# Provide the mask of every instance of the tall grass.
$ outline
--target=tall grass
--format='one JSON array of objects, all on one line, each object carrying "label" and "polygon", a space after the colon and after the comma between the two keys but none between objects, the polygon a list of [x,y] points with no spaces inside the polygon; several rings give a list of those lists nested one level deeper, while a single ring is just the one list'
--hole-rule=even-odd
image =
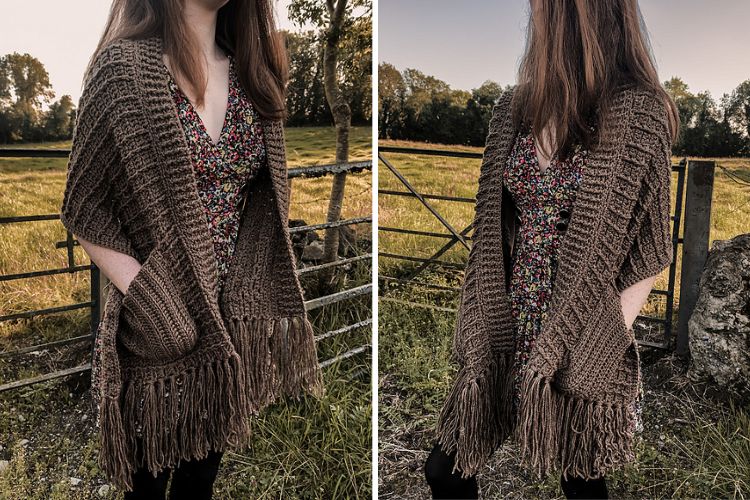
[{"label": "tall grass", "polygon": [[626,475],[642,497],[657,497],[668,493],[674,498],[719,498],[744,499],[750,497],[750,406],[740,407],[731,400],[727,406],[714,407],[709,415],[702,406],[707,402],[690,398],[673,402],[673,411],[681,413],[684,424],[663,429],[654,445],[643,441],[639,447],[639,463],[628,468]]}]

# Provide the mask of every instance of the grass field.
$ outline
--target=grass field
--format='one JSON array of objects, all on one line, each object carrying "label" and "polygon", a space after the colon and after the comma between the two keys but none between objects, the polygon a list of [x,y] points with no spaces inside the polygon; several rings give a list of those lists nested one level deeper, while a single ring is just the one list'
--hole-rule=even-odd
[{"label": "grass field", "polygon": [[[217,498],[371,498],[371,402],[369,356],[359,355],[325,369],[326,395],[320,399],[310,398],[280,403],[253,421],[256,437],[250,449],[226,455],[216,487]],[[88,374],[0,394],[0,461],[0,493],[0,499],[64,499],[117,498],[96,465],[97,449],[88,390]],[[0,217],[57,213],[62,199],[66,173],[65,159],[16,159],[0,158]],[[58,220],[0,226],[0,275],[64,267],[68,264],[64,248],[56,248],[55,243],[65,240],[65,232]],[[88,272],[0,282],[0,315],[85,301],[90,297]],[[0,324],[0,352],[88,333],[89,313],[86,309]],[[0,357],[0,383],[87,362],[88,347],[76,349],[44,350],[22,357]],[[289,166],[307,166],[334,162],[335,134],[333,128],[294,128],[286,130]],[[294,180],[290,216],[311,223],[324,223],[331,178]],[[371,317],[370,298],[364,297],[324,307],[310,316],[317,334]],[[371,176],[368,172],[349,176],[343,210],[345,218],[371,214]],[[319,359],[326,359],[371,340],[367,328],[320,342]],[[371,159],[371,129],[357,126],[351,136],[351,160]],[[370,282],[369,264],[361,263],[348,271],[340,286],[349,288]],[[47,143],[23,147],[70,148],[70,143]],[[82,249],[76,248],[75,264],[89,263]],[[358,230],[367,240],[371,225],[362,225]]]},{"label": "grass field", "polygon": [[[642,347],[642,365],[646,391],[644,406],[644,432],[637,446],[638,462],[611,475],[608,483],[612,498],[747,498],[750,494],[750,407],[735,407],[717,387],[688,380],[683,361]],[[434,290],[419,286],[384,285],[380,294],[402,302],[380,300],[379,310],[379,485],[381,498],[429,498],[422,467],[432,445],[437,415],[456,369],[448,360],[455,319],[455,313],[407,306],[403,301],[438,305],[449,309],[457,307],[458,293],[447,290]],[[382,153],[420,192],[472,198],[476,195],[480,160],[391,153]],[[518,466],[518,449],[510,442],[497,451],[479,479],[484,498],[562,498],[562,493],[555,475],[540,483]],[[732,182],[721,169],[717,169],[711,225],[711,240],[722,240],[750,231],[750,187]],[[446,233],[445,228],[416,199],[382,194],[379,198],[378,225]],[[428,258],[449,240],[379,231],[379,252]],[[474,206],[470,203],[428,200],[459,232],[473,220]],[[453,288],[461,285],[462,273],[444,269],[423,273],[418,280]],[[408,275],[415,265],[396,258],[379,258],[379,274],[398,278]],[[750,180],[750,159],[718,159],[716,164]],[[472,151],[481,152],[481,148],[433,145],[400,141],[381,141],[380,145]],[[403,185],[380,163],[379,168],[379,189],[405,191]],[[468,252],[459,244],[439,258],[443,261],[465,263]],[[647,314],[664,315],[664,300],[653,296],[645,308]],[[661,289],[667,285],[666,272],[655,285]],[[659,334],[659,329],[649,332],[639,331],[639,338]]]}]

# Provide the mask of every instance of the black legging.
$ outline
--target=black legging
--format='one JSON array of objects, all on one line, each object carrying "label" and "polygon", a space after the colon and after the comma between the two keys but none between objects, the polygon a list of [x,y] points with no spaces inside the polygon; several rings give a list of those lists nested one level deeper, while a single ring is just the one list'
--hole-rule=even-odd
[{"label": "black legging", "polygon": [[199,500],[211,500],[213,492],[213,485],[217,475],[223,453],[219,452],[209,452],[207,457],[199,460],[183,461],[173,470],[166,468],[155,476],[144,467],[137,470],[133,475],[133,491],[124,493],[125,500],[161,500],[166,498],[167,486],[171,473],[172,479],[169,495],[170,500],[194,499]]},{"label": "black legging", "polygon": [[[479,495],[479,489],[476,476],[471,476],[467,478],[462,478],[459,472],[453,473],[452,471],[454,464],[454,454],[448,455],[441,448],[439,444],[435,444],[425,464],[425,476],[431,490],[433,499],[477,499]],[[575,477],[565,480],[561,476],[561,486],[566,498],[577,499],[609,499],[605,477],[593,480],[587,480]]]},{"label": "black legging", "polygon": [[442,449],[439,444],[435,444],[425,464],[425,476],[432,492],[432,498],[437,499],[477,499],[479,493],[478,482],[476,476],[471,476],[467,478],[462,478],[459,472],[452,472],[455,454],[446,454]]}]

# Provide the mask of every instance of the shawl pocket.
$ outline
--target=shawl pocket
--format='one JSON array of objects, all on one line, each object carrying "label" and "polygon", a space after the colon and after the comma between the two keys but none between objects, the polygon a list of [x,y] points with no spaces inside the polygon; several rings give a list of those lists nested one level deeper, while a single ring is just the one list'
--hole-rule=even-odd
[{"label": "shawl pocket", "polygon": [[617,301],[617,306],[618,318],[621,329],[624,333],[627,344],[622,362],[615,378],[614,384],[625,394],[628,401],[632,401],[638,396],[639,386],[641,378],[640,356],[637,339],[633,328],[626,325],[620,301],[620,294],[613,283],[611,287],[614,291]]},{"label": "shawl pocket", "polygon": [[173,286],[169,264],[165,260],[159,245],[150,253],[129,285],[122,298],[122,313],[125,325],[120,334],[121,343],[133,354],[143,359],[163,361],[169,361],[182,357],[196,345],[198,337],[198,329],[185,304]]},{"label": "shawl pocket", "polygon": [[632,407],[637,394],[637,379],[640,374],[637,351],[632,329],[626,327],[620,303],[620,296],[611,280],[602,289],[595,307],[590,312],[590,320],[583,328],[579,337],[567,349],[568,365],[553,377],[546,377],[532,370],[527,370],[522,381],[522,398],[517,431],[520,447],[521,461],[535,468],[539,474],[560,463],[563,477],[568,478],[572,475],[589,479],[596,478],[635,459],[634,447],[635,415]]},{"label": "shawl pocket", "polygon": [[632,327],[627,327],[621,305],[620,294],[614,282],[609,282],[604,288],[599,301],[588,323],[584,328],[577,342],[569,352],[570,369],[562,384],[564,389],[579,396],[608,402],[629,403],[636,397],[638,389],[638,381],[640,377],[640,361],[635,336]]}]

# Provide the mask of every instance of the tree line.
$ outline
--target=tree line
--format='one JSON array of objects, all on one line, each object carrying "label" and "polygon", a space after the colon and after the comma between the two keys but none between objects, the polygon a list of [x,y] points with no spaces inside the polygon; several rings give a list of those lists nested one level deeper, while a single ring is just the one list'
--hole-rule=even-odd
[{"label": "tree line", "polygon": [[[379,87],[379,137],[383,139],[396,139],[448,144],[484,146],[493,105],[501,93],[510,86],[488,81],[470,91],[453,89],[445,82],[414,69],[400,71],[390,64],[381,62],[378,73]],[[731,156],[750,156],[750,80],[744,81],[729,94],[724,94],[718,102],[707,92],[692,93],[680,78],[674,77],[663,84],[665,89],[675,101],[680,115],[680,134],[673,146],[674,155],[733,157]]]},{"label": "tree line", "polygon": [[[56,99],[49,75],[42,62],[30,54],[14,52],[0,57],[0,144],[71,140],[75,121],[76,105],[71,96],[66,94]],[[318,31],[297,32],[285,32],[290,62],[290,80],[287,91],[288,126],[317,125],[333,125],[333,119],[326,101],[323,83],[323,38]],[[369,124],[371,120],[371,22],[367,17],[345,31],[340,44],[341,53],[338,68],[342,91],[351,104],[352,124]]]},{"label": "tree line", "polygon": [[[49,75],[41,62],[29,54],[11,53],[0,58],[0,143],[30,142],[63,140],[71,138],[75,114],[75,106],[72,99],[68,94],[53,101],[54,95],[49,79]],[[43,104],[47,104],[48,108],[44,111]]]}]

